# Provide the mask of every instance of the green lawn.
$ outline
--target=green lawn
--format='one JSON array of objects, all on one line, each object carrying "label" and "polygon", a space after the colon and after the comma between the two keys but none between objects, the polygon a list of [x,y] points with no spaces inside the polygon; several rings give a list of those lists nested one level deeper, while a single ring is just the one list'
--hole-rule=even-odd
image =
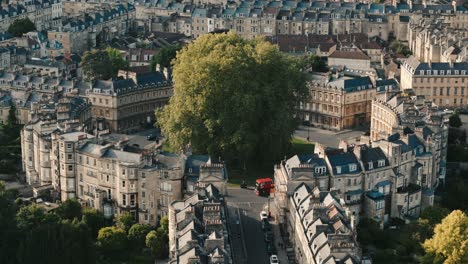
[{"label": "green lawn", "polygon": [[292,138],[291,142],[292,146],[291,155],[300,154],[310,154],[314,153],[314,144],[313,144],[310,142],[297,138]]}]

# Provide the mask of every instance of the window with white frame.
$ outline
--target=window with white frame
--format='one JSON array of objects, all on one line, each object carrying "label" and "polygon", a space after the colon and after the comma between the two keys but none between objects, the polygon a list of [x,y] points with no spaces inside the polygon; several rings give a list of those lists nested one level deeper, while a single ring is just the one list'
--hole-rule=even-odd
[{"label": "window with white frame", "polygon": [[350,172],[353,172],[357,170],[357,165],[355,164],[349,164],[349,168]]},{"label": "window with white frame", "polygon": [[381,167],[385,166],[385,160],[379,160],[378,162],[378,166]]},{"label": "window with white frame", "polygon": [[373,162],[369,162],[368,164],[368,168],[371,169],[373,169]]},{"label": "window with white frame", "polygon": [[337,166],[336,168],[337,174],[340,174],[341,172],[341,166]]}]

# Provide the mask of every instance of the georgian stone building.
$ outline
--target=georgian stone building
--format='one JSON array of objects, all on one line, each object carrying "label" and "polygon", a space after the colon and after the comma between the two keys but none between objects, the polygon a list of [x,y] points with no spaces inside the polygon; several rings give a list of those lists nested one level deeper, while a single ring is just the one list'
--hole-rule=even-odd
[{"label": "georgian stone building", "polygon": [[353,220],[353,217],[331,192],[325,191],[321,191],[316,187],[311,189],[304,183],[293,189],[290,198],[290,203],[288,222],[288,232],[290,236],[298,263],[309,263],[313,264],[326,263],[345,263],[349,264],[360,263],[361,254],[360,249],[356,240],[356,232]]},{"label": "georgian stone building", "polygon": [[125,79],[104,81],[105,80],[98,80],[91,83],[89,89],[86,90],[86,95],[92,105],[93,123],[97,125],[97,130],[108,130],[111,132],[128,132],[135,131],[145,126],[154,124],[155,120],[154,111],[163,106],[168,102],[173,93],[173,88],[170,76],[167,69],[164,69],[163,73],[159,72],[138,73],[129,71],[120,71],[118,75]]},{"label": "georgian stone building", "polygon": [[464,107],[468,102],[468,62],[441,62],[437,63],[429,62],[421,62],[413,56],[404,61],[401,67],[401,89],[412,89],[416,94],[424,97],[441,107]]},{"label": "georgian stone building", "polygon": [[[76,197],[82,204],[103,211],[106,217],[116,216],[125,211],[129,212],[141,223],[156,225],[161,217],[167,215],[170,203],[197,192],[197,188],[214,184],[225,193],[226,188],[227,176],[225,165],[221,163],[212,162],[210,157],[194,163],[188,151],[186,155],[147,150],[143,150],[129,144],[126,138],[116,140],[110,136],[95,136],[79,131],[83,129],[83,124],[78,121],[73,122],[69,120],[60,122],[50,121],[41,121],[25,126],[21,133],[22,163],[27,183],[33,186],[33,190],[42,190],[36,193],[37,196],[45,195],[62,201]],[[188,184],[192,184],[192,189],[187,191]],[[197,172],[193,174],[188,172]]]},{"label": "georgian stone building", "polygon": [[401,217],[406,215],[417,216],[420,210],[425,206],[433,204],[434,192],[440,182],[445,180],[448,133],[447,123],[448,119],[448,114],[434,108],[433,103],[424,99],[424,97],[407,94],[393,93],[379,94],[372,103],[373,111],[371,126],[371,135],[372,145],[380,147],[388,158],[394,168],[395,176],[392,186],[392,205],[391,213],[393,217]]},{"label": "georgian stone building", "polygon": [[310,125],[327,129],[336,130],[341,130],[358,126],[362,126],[370,121],[371,109],[371,102],[376,92],[374,85],[369,77],[359,77],[355,78],[346,76],[346,72],[338,72],[335,74],[312,74],[308,83],[310,97],[309,101],[301,102],[299,111],[304,122]]},{"label": "georgian stone building", "polygon": [[[408,220],[418,217],[423,208],[434,204],[434,191],[445,178],[445,172],[447,149],[447,114],[437,110],[431,102],[417,96],[392,91],[377,95],[372,104],[371,137],[364,136],[354,142],[341,141],[338,149],[329,148],[316,143],[314,155],[296,156],[282,162],[274,168],[275,188],[275,203],[279,223],[285,226],[292,216],[287,212],[294,197],[293,191],[298,185],[303,184],[320,191],[329,190],[352,217],[354,223],[358,223],[361,217],[374,219],[383,225],[391,218],[398,218]],[[290,230],[294,227],[284,226]]]},{"label": "georgian stone building", "polygon": [[233,263],[230,241],[227,226],[227,208],[223,196],[214,185],[210,184],[202,188],[197,188],[193,195],[183,200],[178,200],[171,203],[169,209],[169,263],[174,264],[196,263],[205,264],[214,263],[225,264],[229,264]]}]

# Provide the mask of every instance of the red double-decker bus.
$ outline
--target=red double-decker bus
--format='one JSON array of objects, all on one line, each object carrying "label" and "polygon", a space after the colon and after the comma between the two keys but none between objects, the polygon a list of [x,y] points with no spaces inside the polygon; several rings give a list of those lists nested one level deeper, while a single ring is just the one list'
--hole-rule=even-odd
[{"label": "red double-decker bus", "polygon": [[272,179],[270,178],[260,178],[262,179],[257,179],[256,182],[255,191],[256,195],[262,196],[266,196],[270,194],[270,193],[274,188],[274,184]]}]

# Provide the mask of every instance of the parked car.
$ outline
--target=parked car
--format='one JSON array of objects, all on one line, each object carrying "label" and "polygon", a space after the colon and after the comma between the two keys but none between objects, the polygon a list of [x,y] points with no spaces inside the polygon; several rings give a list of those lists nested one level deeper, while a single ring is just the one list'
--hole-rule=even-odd
[{"label": "parked car", "polygon": [[156,135],[152,134],[148,134],[150,135],[147,135],[146,139],[147,137],[147,140],[152,141],[150,140],[155,140],[156,139]]},{"label": "parked car", "polygon": [[265,211],[261,211],[260,216],[260,220],[264,221],[262,220],[266,219],[267,220],[268,219],[268,215]]},{"label": "parked car", "polygon": [[262,230],[265,231],[271,231],[271,224],[267,221],[269,220],[266,219],[262,220]]},{"label": "parked car", "polygon": [[271,255],[270,258],[270,264],[279,264],[279,261],[277,255]]}]

